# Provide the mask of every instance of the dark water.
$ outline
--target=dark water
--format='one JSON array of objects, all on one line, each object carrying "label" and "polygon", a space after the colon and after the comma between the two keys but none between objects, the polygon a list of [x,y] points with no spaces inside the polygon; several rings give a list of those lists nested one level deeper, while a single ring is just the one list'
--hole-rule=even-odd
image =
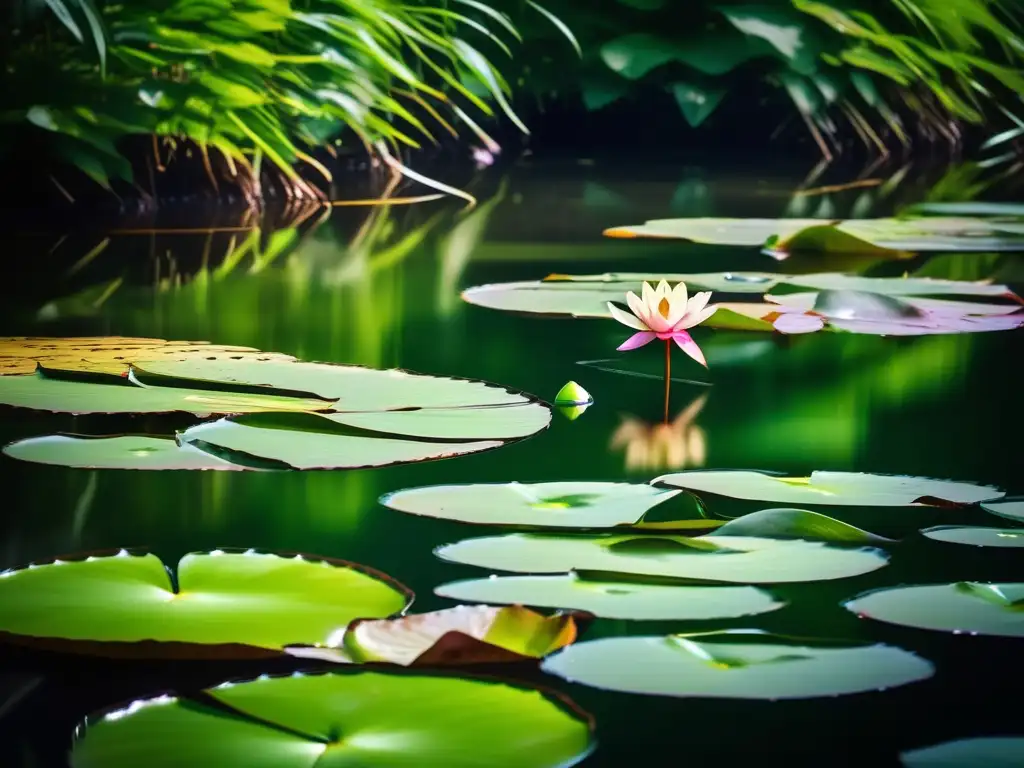
[{"label": "dark water", "polygon": [[[663,406],[660,382],[577,366],[576,361],[612,357],[626,330],[613,323],[512,316],[463,304],[458,291],[482,283],[609,271],[856,271],[884,275],[915,269],[927,259],[900,264],[821,258],[776,262],[754,250],[600,238],[603,227],[671,216],[883,215],[926,194],[935,177],[913,171],[888,199],[872,188],[794,199],[800,173],[707,168],[637,168],[560,164],[489,175],[478,187],[482,205],[467,224],[450,202],[398,207],[371,215],[369,209],[341,209],[321,226],[302,225],[297,244],[271,260],[236,253],[248,233],[222,231],[240,222],[225,213],[185,215],[172,225],[223,229],[210,233],[148,233],[128,221],[100,252],[104,231],[18,233],[7,256],[27,264],[19,284],[5,287],[2,335],[117,335],[206,340],[290,353],[302,358],[485,379],[550,398],[571,378],[591,391],[597,403],[575,422],[557,416],[547,432],[495,451],[451,460],[373,470],[300,473],[132,472],[68,470],[1,460],[4,480],[0,568],[60,553],[145,545],[170,563],[188,551],[225,547],[302,551],[364,563],[393,575],[417,592],[415,611],[447,607],[432,587],[482,572],[441,562],[432,555],[433,547],[487,531],[388,511],[376,502],[386,492],[422,484],[546,480],[645,480],[675,468],[751,468],[805,475],[820,469],[906,474],[981,482],[1021,493],[1020,334],[1003,333],[897,339],[827,334],[785,338],[704,330],[694,333],[711,363],[707,374],[678,355],[676,376],[709,380],[711,387],[675,384],[672,414],[704,397],[697,419],[671,433],[656,429]],[[661,633],[730,626],[756,627],[792,635],[880,640],[916,651],[938,666],[934,678],[891,691],[794,703],[667,699],[605,693],[546,679],[596,716],[599,746],[586,765],[668,764],[725,765],[754,755],[801,765],[895,765],[898,751],[960,736],[1022,733],[1015,702],[1021,680],[1015,643],[863,623],[839,606],[839,601],[876,586],[929,581],[1022,579],[1017,550],[974,549],[924,540],[916,530],[943,523],[1001,524],[981,511],[839,508],[838,517],[883,535],[905,538],[886,568],[859,577],[771,590],[791,602],[780,611],[733,622],[648,624],[598,620],[593,635]],[[213,682],[251,668],[204,665],[152,665],[28,658],[6,654],[5,670],[43,669],[47,681],[0,718],[0,765],[63,765],[75,723],[89,711],[156,690]],[[85,431],[94,421],[7,411],[0,426],[4,440],[63,429]],[[982,277],[985,269],[1021,270],[1012,261],[962,255],[944,265],[950,277]],[[630,365],[657,372],[660,352],[653,346],[632,354]],[[760,507],[723,498],[711,512],[729,516]],[[125,429],[138,430],[146,420],[125,418]],[[74,300],[53,301],[92,287],[92,293]]]}]

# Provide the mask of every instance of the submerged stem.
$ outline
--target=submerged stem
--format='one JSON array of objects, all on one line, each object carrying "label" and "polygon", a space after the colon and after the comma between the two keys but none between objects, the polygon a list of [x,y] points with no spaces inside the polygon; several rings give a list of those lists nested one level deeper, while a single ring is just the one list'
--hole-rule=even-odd
[{"label": "submerged stem", "polygon": [[671,340],[666,340],[665,345],[665,379],[664,402],[664,421],[667,425],[669,421],[670,388],[671,380]]}]

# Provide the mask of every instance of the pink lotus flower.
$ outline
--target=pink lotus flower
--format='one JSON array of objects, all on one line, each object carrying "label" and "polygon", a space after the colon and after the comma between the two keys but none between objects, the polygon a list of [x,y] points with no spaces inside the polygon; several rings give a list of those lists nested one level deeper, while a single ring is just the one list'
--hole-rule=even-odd
[{"label": "pink lotus flower", "polygon": [[633,315],[628,314],[609,302],[608,307],[613,317],[621,323],[638,331],[616,349],[620,351],[632,350],[645,345],[656,339],[675,342],[686,354],[706,368],[705,356],[686,330],[705,321],[715,313],[717,306],[706,307],[711,295],[711,291],[699,292],[688,299],[685,283],[680,282],[672,290],[666,281],[662,280],[655,290],[645,281],[642,290],[642,299],[630,291],[626,296],[628,305]]}]

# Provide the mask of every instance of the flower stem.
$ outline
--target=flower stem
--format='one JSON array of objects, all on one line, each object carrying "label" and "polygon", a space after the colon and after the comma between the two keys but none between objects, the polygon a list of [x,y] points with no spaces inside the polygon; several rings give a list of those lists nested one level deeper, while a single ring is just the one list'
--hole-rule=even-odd
[{"label": "flower stem", "polygon": [[664,421],[667,425],[669,421],[670,388],[671,376],[671,340],[666,340],[665,345],[665,379],[664,402]]}]

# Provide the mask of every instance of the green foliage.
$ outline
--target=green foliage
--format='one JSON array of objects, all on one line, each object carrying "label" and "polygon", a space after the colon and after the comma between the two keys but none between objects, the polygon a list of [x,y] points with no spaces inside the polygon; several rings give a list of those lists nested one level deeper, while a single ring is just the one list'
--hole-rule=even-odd
[{"label": "green foliage", "polygon": [[[438,127],[454,132],[442,112],[458,114],[488,141],[463,110],[491,116],[497,107],[522,130],[526,128],[508,103],[510,87],[491,58],[510,49],[502,39],[519,37],[508,16],[483,4],[465,0],[454,10],[435,2],[402,3],[395,0],[180,0],[170,3],[141,0],[119,4],[98,0],[45,0],[45,4],[23,0],[15,6],[0,85],[3,93],[2,146],[11,149],[26,127],[49,134],[48,148],[106,187],[114,177],[132,182],[132,168],[118,150],[124,136],[148,133],[164,140],[153,144],[157,170],[174,154],[197,149],[210,180],[233,179],[258,197],[259,169],[264,158],[300,192],[314,193],[293,168],[299,160],[330,176],[308,153],[328,141],[355,139],[380,151],[435,141]],[[532,6],[556,23],[547,10]]]},{"label": "green foliage", "polygon": [[958,122],[999,125],[989,145],[1005,148],[1024,135],[1024,123],[999,103],[1008,96],[1024,97],[1020,12],[999,0],[845,0],[833,4],[811,0],[765,0],[749,3],[726,0],[695,4],[678,0],[619,0],[586,7],[563,0],[552,5],[582,40],[584,57],[581,69],[574,73],[556,56],[542,88],[564,94],[578,89],[588,110],[598,110],[624,99],[645,99],[661,90],[674,99],[687,123],[694,128],[704,123],[739,86],[761,79],[788,99],[827,157],[852,133],[865,145],[884,154],[894,141],[908,147],[912,141],[910,126],[927,138],[960,142]]}]

